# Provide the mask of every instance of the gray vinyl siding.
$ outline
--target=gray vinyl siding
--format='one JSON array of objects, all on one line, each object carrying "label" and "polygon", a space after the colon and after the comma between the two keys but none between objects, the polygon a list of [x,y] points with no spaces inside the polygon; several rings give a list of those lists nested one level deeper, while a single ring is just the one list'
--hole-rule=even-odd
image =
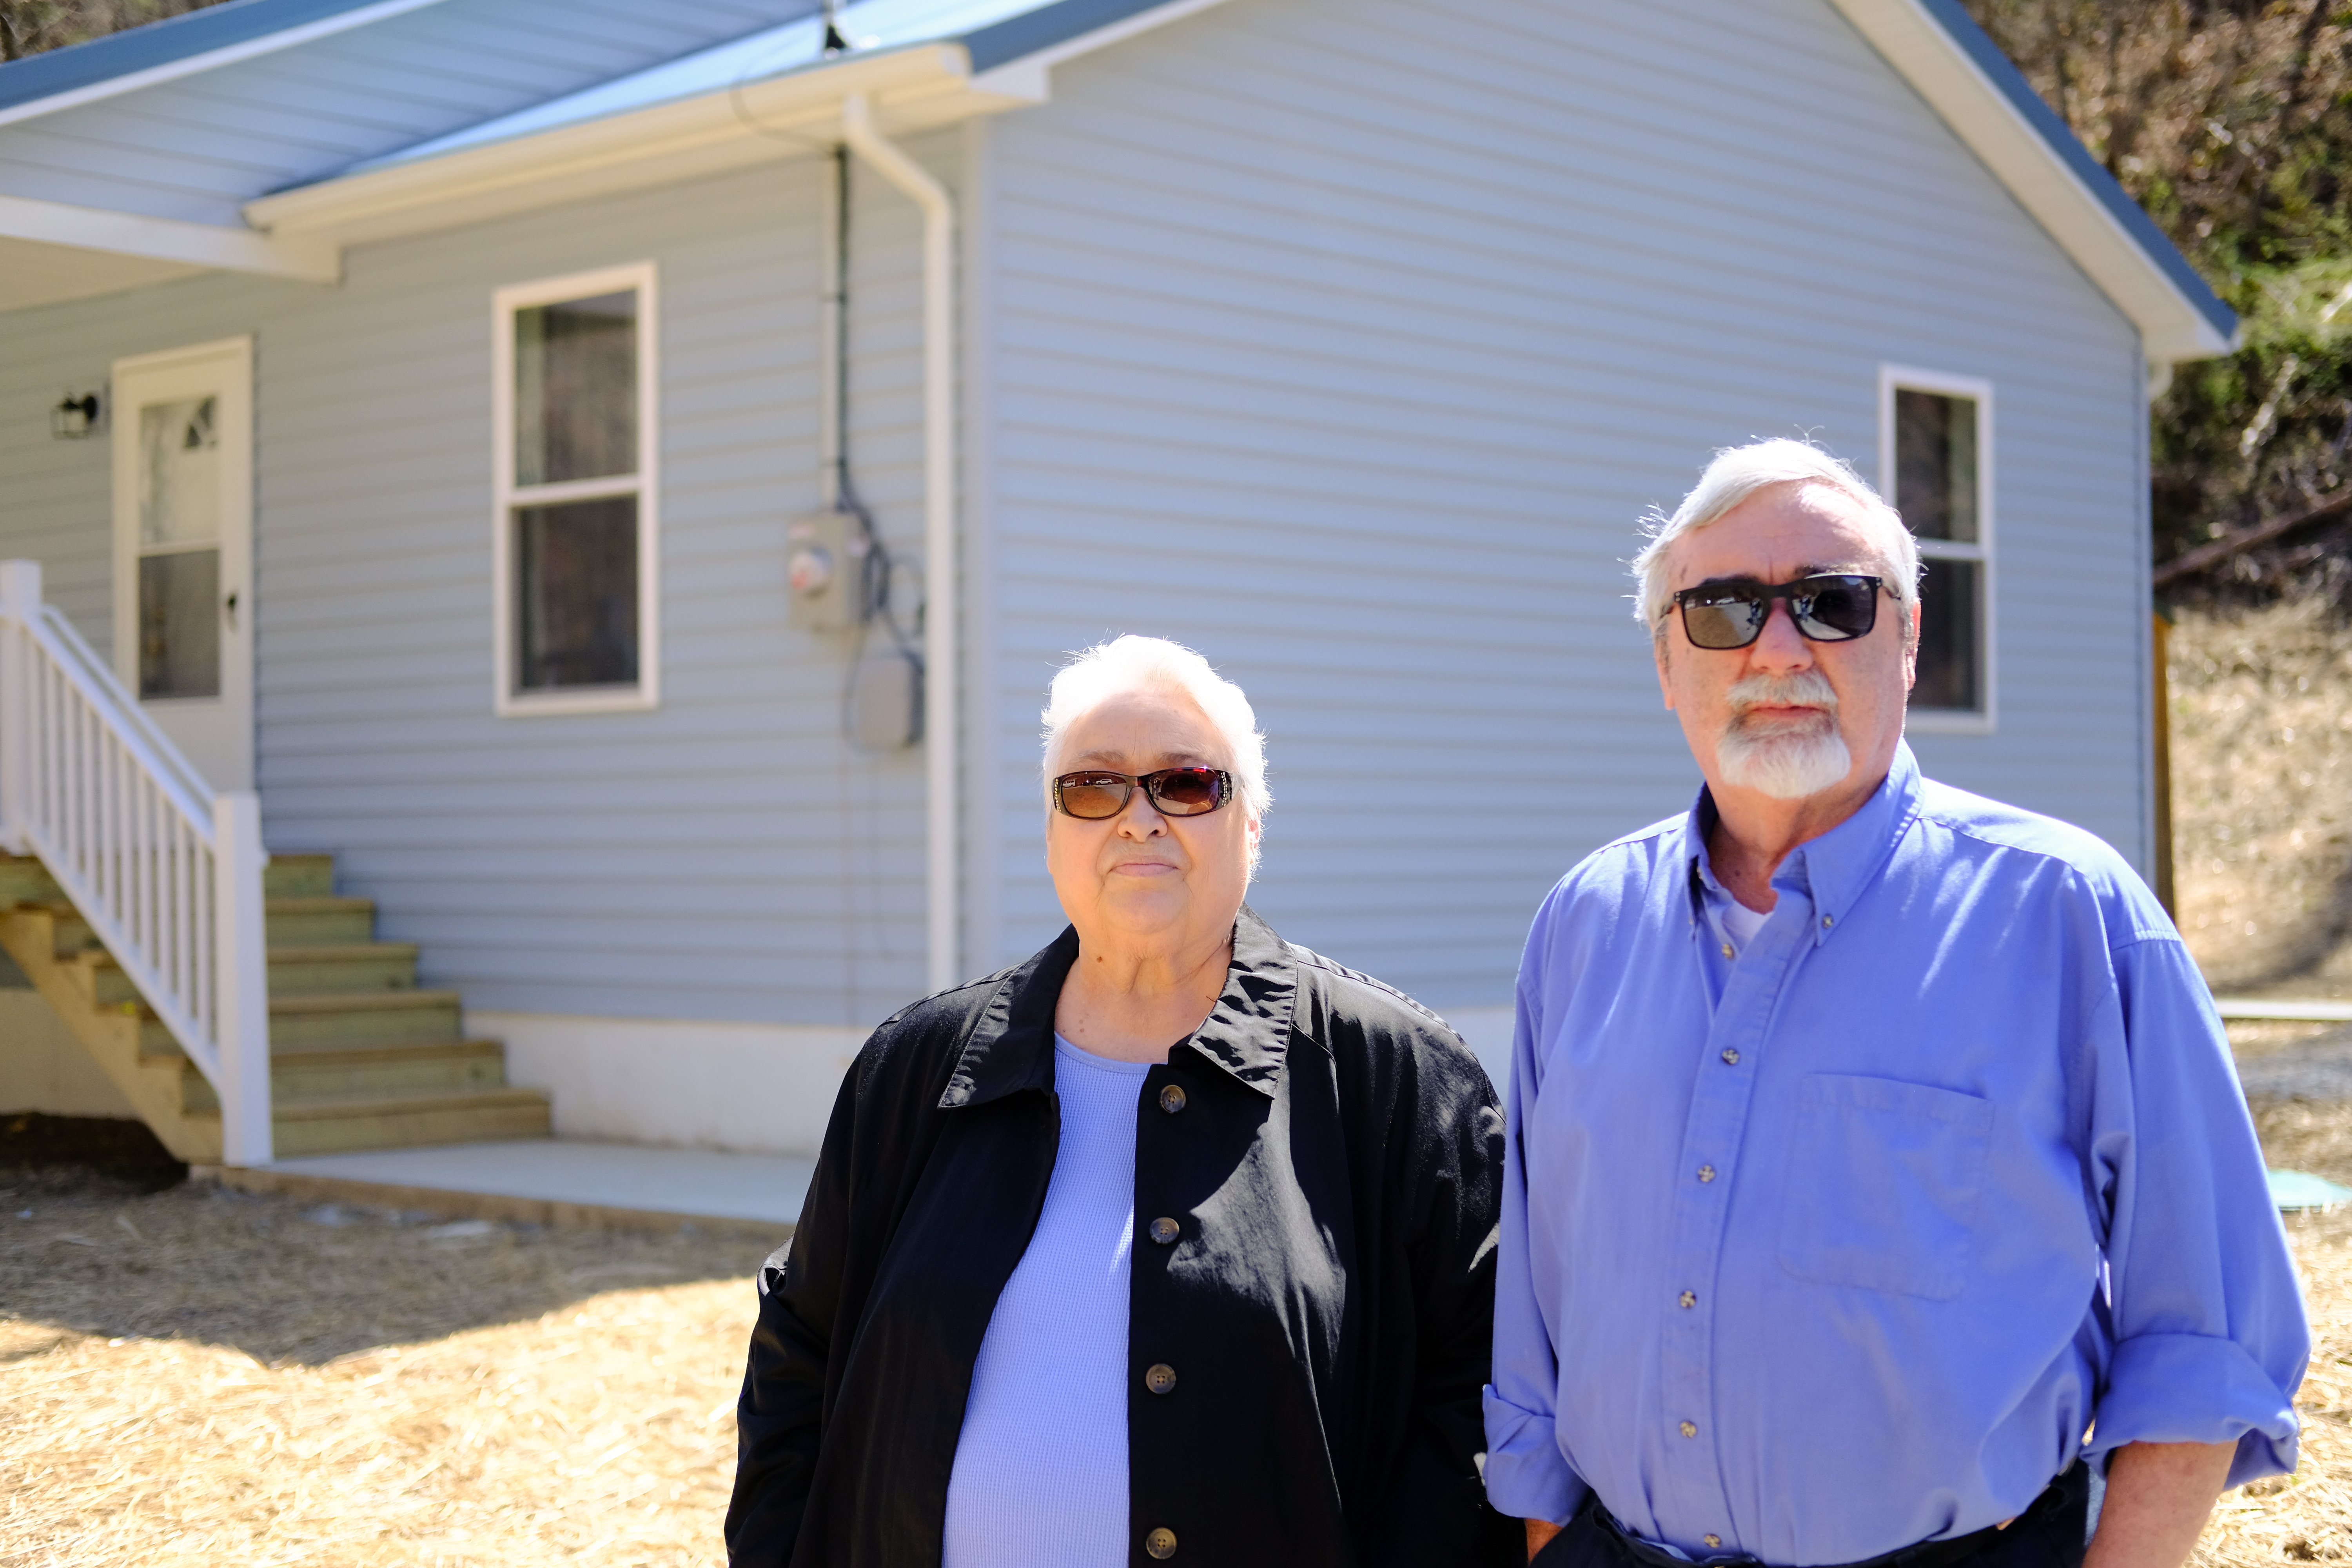
[{"label": "gray vinyl siding", "polygon": [[[1676,500],[1716,446],[1806,430],[1874,471],[1883,361],[1995,384],[1999,731],[1915,742],[1937,776],[2084,823],[2137,859],[2144,835],[2145,480],[2138,346],[2129,325],[1823,0],[1507,0],[1469,12],[1406,0],[1238,0],[1055,68],[1053,101],[916,143],[962,196],[967,972],[1019,956],[1056,929],[1035,779],[1037,708],[1063,652],[1129,629],[1191,641],[1245,686],[1270,736],[1276,804],[1255,903],[1286,932],[1452,1009],[1505,1003],[1528,917],[1547,886],[1592,846],[1685,805],[1696,780],[1624,597],[1637,516]],[[257,362],[258,773],[270,845],[338,853],[346,889],[381,900],[384,936],[422,942],[424,974],[485,1009],[816,1024],[871,1022],[922,988],[921,757],[860,755],[838,734],[845,648],[785,626],[783,521],[815,500],[819,163],[803,160],[352,251],[340,288],[207,277],[0,316],[0,553],[44,560],[53,599],[108,647],[108,443],[50,440],[45,413],[63,388],[100,385],[114,358],[254,331]],[[664,700],[656,712],[499,720],[491,713],[489,297],[499,286],[646,259],[660,268]],[[916,221],[908,203],[861,171],[855,226],[852,455],[887,536],[913,553],[921,535]],[[210,216],[231,186],[188,176],[147,210]],[[399,141],[445,126],[420,110]]]},{"label": "gray vinyl siding", "polygon": [[1877,373],[1883,361],[1991,380],[1996,389],[2000,728],[1992,736],[1920,736],[1915,746],[1934,775],[2083,823],[2138,860],[2143,847],[2145,604],[2138,346],[2131,326],[1824,0],[1506,0],[1470,12],[1406,0],[1240,0],[1055,68],[1053,102],[991,128],[982,294],[992,301],[981,426],[991,664],[974,729],[990,834],[973,924],[1002,959],[1035,946],[1060,920],[1040,863],[1034,714],[1061,652],[1130,629],[1187,640],[1245,686],[1269,737],[1275,805],[1255,903],[1287,934],[1452,1008],[1506,1003],[1528,918],[1548,885],[1591,847],[1685,806],[1697,781],[1624,597],[1638,516],[1675,502],[1717,446],[1808,431],[1875,476]]},{"label": "gray vinyl siding", "polygon": [[757,30],[815,8],[806,0],[730,0],[653,7],[581,0],[447,0],[436,5],[112,99],[0,127],[0,193],[165,217],[239,226],[241,204],[257,196]]},{"label": "gray vinyl siding", "polygon": [[[43,422],[59,386],[96,384],[113,358],[251,331],[257,334],[257,772],[269,846],[336,852],[345,889],[380,900],[383,937],[421,942],[425,983],[462,987],[469,1006],[572,1014],[824,1024],[872,1022],[920,990],[923,955],[920,752],[865,756],[840,737],[845,645],[785,626],[784,521],[816,502],[818,163],[801,161],[353,251],[341,289],[210,278],[0,316],[1,467],[11,476],[0,552],[43,558],[53,592],[98,647],[107,647],[108,443],[51,441]],[[499,286],[650,258],[659,268],[662,430],[663,701],[651,712],[499,719],[491,710],[490,295]],[[894,549],[919,549],[920,457],[916,221],[907,203],[865,181],[856,200],[852,438],[859,481]]]}]

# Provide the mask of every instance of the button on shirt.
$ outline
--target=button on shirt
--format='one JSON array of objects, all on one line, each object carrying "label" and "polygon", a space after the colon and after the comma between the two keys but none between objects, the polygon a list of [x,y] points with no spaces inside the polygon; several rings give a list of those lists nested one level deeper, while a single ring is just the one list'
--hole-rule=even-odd
[{"label": "button on shirt", "polygon": [[1774,1563],[1850,1563],[2017,1516],[2070,1461],[2137,1440],[2237,1443],[2231,1484],[2292,1468],[2307,1330],[2260,1155],[2210,996],[2163,910],[2113,850],[2081,830],[1921,779],[1907,747],[1857,815],[1789,855],[1773,877],[1777,905],[1744,942],[1706,860],[1712,802],[1599,850],[1562,880],[1535,919],[1519,980],[1486,1486],[1501,1512],[1566,1521],[1590,1489],[1630,1531],[1693,1556],[1741,1552]]}]

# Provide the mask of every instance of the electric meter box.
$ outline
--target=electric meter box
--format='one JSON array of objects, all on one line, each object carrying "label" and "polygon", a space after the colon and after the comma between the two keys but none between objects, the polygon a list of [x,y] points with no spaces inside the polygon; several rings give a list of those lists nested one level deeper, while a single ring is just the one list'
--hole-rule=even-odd
[{"label": "electric meter box", "polygon": [[917,745],[922,737],[924,710],[923,669],[918,658],[904,650],[892,648],[869,654],[854,672],[849,713],[853,736],[861,747],[871,752],[891,752]]},{"label": "electric meter box", "polygon": [[867,542],[856,515],[844,510],[806,514],[792,519],[787,526],[789,621],[794,626],[810,631],[833,632],[852,629],[859,624]]}]

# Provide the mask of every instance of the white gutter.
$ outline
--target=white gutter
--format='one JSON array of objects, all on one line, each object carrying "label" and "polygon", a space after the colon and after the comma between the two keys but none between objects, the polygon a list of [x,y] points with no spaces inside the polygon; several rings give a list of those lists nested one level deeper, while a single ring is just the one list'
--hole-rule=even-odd
[{"label": "white gutter", "polygon": [[960,773],[958,597],[953,359],[956,337],[953,300],[953,204],[945,187],[874,128],[867,95],[849,94],[842,104],[842,134],[849,148],[919,205],[922,214],[922,326],[924,370],[925,531],[924,727],[927,784],[926,821],[928,986],[933,992],[949,989],[962,979],[956,944],[959,924],[958,782]]}]

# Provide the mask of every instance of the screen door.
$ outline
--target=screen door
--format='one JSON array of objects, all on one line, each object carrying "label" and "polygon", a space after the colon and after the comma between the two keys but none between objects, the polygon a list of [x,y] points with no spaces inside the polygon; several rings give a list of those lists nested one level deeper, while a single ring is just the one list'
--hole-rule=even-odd
[{"label": "screen door", "polygon": [[208,783],[220,791],[253,788],[252,400],[251,340],[242,338],[117,362],[113,371],[114,649],[116,672]]}]

